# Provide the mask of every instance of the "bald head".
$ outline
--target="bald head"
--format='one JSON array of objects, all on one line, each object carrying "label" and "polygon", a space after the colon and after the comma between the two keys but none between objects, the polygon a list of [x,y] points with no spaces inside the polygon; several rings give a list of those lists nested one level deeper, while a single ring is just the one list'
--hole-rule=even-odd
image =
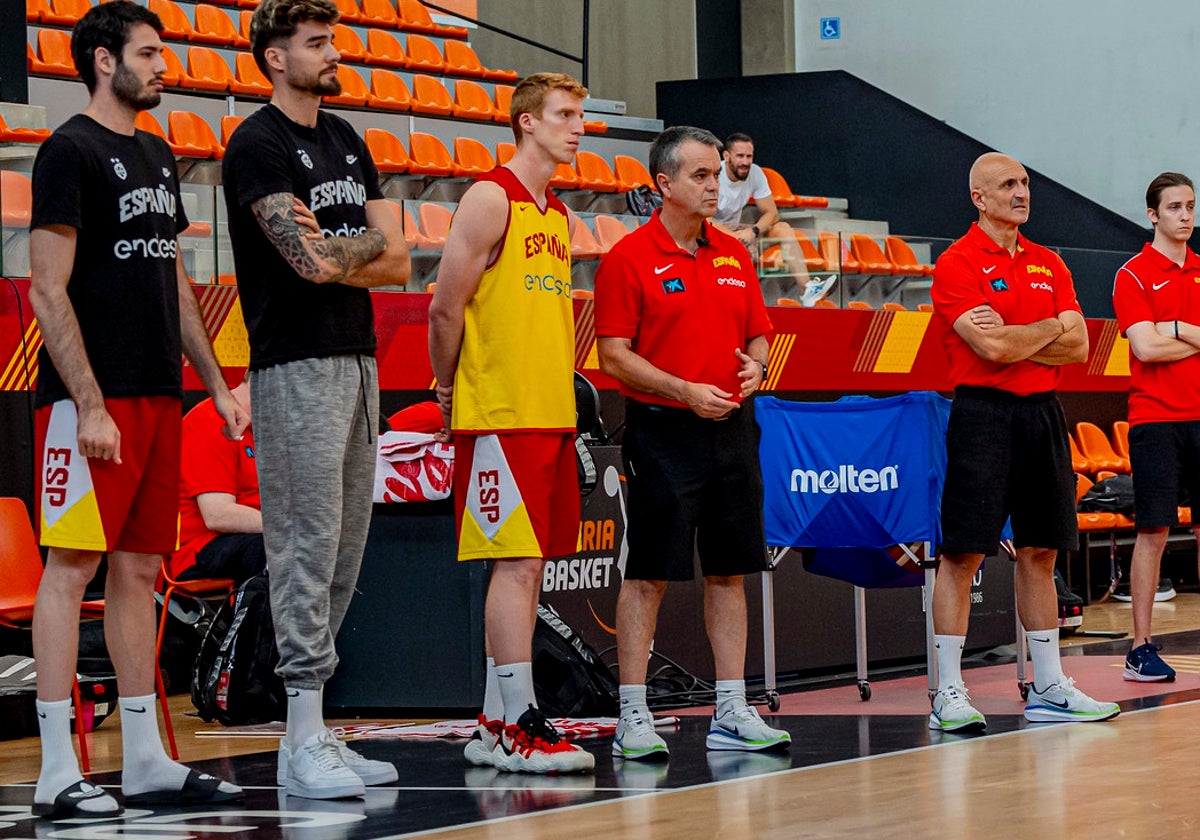
[{"label": "bald head", "polygon": [[980,220],[1004,226],[1017,226],[1027,221],[1029,213],[1029,176],[1022,164],[1010,156],[997,152],[991,152],[981,155],[972,165],[969,176],[971,201],[980,212]]}]

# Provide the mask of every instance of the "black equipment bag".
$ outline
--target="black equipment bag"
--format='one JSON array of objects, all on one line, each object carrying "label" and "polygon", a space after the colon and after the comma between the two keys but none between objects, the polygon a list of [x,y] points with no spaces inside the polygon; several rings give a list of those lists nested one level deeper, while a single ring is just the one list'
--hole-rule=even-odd
[{"label": "black equipment bag", "polygon": [[286,698],[282,680],[274,672],[279,659],[270,607],[268,576],[264,573],[250,578],[230,594],[214,618],[203,641],[192,672],[191,691],[192,700],[202,719],[230,726],[282,721],[286,714]]},{"label": "black equipment bag", "polygon": [[564,717],[579,718],[616,716],[618,712],[618,684],[608,667],[594,650],[547,605],[539,604],[533,639],[532,668],[536,697],[540,710],[549,717]]},{"label": "black equipment bag", "polygon": [[1113,512],[1132,517],[1134,512],[1134,494],[1132,478],[1127,475],[1116,475],[1097,482],[1087,491],[1079,503],[1078,508],[1081,512]]},{"label": "black equipment bag", "polygon": [[663,200],[659,193],[647,185],[642,185],[626,193],[627,207],[630,214],[643,218],[651,216],[654,209],[662,206]]}]

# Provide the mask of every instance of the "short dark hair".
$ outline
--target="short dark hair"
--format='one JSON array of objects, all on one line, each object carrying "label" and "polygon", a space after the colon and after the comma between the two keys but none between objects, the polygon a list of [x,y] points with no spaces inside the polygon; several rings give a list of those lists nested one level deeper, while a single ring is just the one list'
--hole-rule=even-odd
[{"label": "short dark hair", "polygon": [[734,132],[725,139],[723,149],[727,150],[731,144],[739,142],[747,142],[753,144],[752,138],[747,134],[740,132]]},{"label": "short dark hair", "polygon": [[161,35],[164,27],[158,15],[147,8],[127,0],[112,0],[112,2],[102,2],[92,8],[76,22],[72,32],[71,43],[72,56],[76,69],[89,92],[93,92],[96,84],[95,54],[96,48],[104,48],[121,64],[123,49],[129,38],[130,29],[139,24],[147,24]]},{"label": "short dark hair", "polygon": [[665,174],[673,180],[678,174],[681,163],[678,154],[678,149],[685,141],[692,140],[720,150],[720,141],[708,130],[691,126],[673,126],[660,133],[653,142],[649,151],[649,168],[652,178],[656,180],[659,173]]},{"label": "short dark hair", "polygon": [[1147,190],[1146,196],[1147,208],[1157,211],[1163,191],[1168,188],[1178,186],[1185,186],[1194,189],[1193,181],[1184,174],[1173,172],[1163,172],[1153,179]]},{"label": "short dark hair", "polygon": [[265,56],[266,49],[294,35],[300,23],[308,21],[333,24],[339,20],[340,12],[334,0],[264,0],[255,10],[251,20],[249,37],[253,56],[259,69],[269,78],[269,71]]}]

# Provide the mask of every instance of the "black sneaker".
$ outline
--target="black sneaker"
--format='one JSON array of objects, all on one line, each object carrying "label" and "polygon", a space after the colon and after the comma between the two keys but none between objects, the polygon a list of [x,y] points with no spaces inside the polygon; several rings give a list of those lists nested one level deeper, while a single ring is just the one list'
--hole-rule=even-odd
[{"label": "black sneaker", "polygon": [[1134,648],[1127,655],[1123,674],[1125,680],[1143,682],[1173,682],[1177,676],[1175,670],[1161,659],[1158,653],[1162,646],[1147,642]]}]

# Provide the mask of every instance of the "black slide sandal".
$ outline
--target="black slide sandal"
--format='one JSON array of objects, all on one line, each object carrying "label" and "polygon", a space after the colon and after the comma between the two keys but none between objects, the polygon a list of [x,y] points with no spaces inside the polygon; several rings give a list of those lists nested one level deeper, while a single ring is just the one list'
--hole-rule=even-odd
[{"label": "black slide sandal", "polygon": [[125,796],[126,805],[172,805],[217,804],[244,800],[244,793],[240,790],[233,793],[225,793],[220,790],[221,779],[214,776],[190,769],[182,789],[174,790],[158,790]]},{"label": "black slide sandal", "polygon": [[31,813],[36,816],[56,820],[75,818],[98,819],[113,818],[123,814],[124,808],[118,803],[114,809],[94,811],[80,809],[79,805],[83,802],[103,796],[114,796],[103,789],[84,780],[80,780],[60,792],[51,804],[35,803],[31,806]]}]

